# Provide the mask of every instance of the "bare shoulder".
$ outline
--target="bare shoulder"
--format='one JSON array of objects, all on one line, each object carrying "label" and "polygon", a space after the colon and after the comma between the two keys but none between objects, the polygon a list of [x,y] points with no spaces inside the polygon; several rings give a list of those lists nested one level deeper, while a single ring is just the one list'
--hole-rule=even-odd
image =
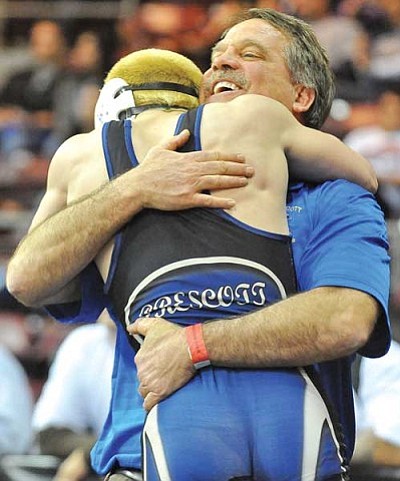
[{"label": "bare shoulder", "polygon": [[249,120],[254,117],[265,115],[272,115],[283,118],[291,115],[290,111],[281,103],[273,99],[257,94],[245,94],[239,96],[228,102],[224,103],[215,103],[207,104],[204,108],[205,114],[214,116],[219,115],[224,115],[228,116],[228,121],[232,120],[230,116],[232,114],[234,119],[238,115]]},{"label": "bare shoulder", "polygon": [[74,135],[68,139],[60,146],[55,155],[55,158],[65,158],[65,160],[71,162],[76,161],[83,157],[86,158],[89,156],[97,155],[102,152],[101,131],[97,130],[94,130],[88,133]]},{"label": "bare shoulder", "polygon": [[107,180],[107,176],[102,147],[101,131],[95,130],[89,133],[78,134],[69,138],[59,147],[50,164],[49,175],[49,181],[53,180],[56,183],[61,183],[65,184],[65,189],[68,193],[69,200],[88,193],[93,190],[101,183]]},{"label": "bare shoulder", "polygon": [[238,136],[254,135],[274,138],[278,132],[280,132],[294,118],[288,109],[280,103],[267,97],[255,94],[241,95],[230,101],[225,103],[215,103],[207,104],[204,108],[202,127],[202,139],[204,134],[211,139],[216,135],[222,140],[228,141]]}]

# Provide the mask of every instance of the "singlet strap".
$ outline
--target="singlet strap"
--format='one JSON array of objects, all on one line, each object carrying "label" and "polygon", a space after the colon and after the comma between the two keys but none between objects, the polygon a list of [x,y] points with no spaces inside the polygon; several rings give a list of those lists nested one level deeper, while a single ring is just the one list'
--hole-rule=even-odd
[{"label": "singlet strap", "polygon": [[134,164],[133,164],[127,148],[126,135],[130,136],[131,126],[130,122],[118,121],[112,121],[104,124],[102,133],[103,147],[108,175],[112,178],[125,172],[132,168]]},{"label": "singlet strap", "polygon": [[201,150],[200,129],[204,105],[202,105],[194,109],[192,109],[185,113],[181,115],[178,121],[176,129],[176,135],[185,129],[187,129],[190,131],[191,135],[188,141],[184,146],[179,149],[180,152],[185,152],[196,151]]}]

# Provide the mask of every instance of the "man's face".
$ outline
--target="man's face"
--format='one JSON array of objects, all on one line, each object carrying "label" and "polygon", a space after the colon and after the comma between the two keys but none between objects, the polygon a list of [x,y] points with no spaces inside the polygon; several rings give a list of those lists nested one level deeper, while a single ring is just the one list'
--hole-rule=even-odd
[{"label": "man's face", "polygon": [[212,60],[210,69],[205,72],[203,79],[202,91],[200,97],[201,103],[220,102],[227,102],[240,95],[247,93],[260,94],[274,99],[284,104],[292,111],[292,105],[297,95],[284,59],[283,50],[287,42],[283,34],[262,19],[251,19],[240,23],[231,28],[224,39],[217,43],[212,52]]}]

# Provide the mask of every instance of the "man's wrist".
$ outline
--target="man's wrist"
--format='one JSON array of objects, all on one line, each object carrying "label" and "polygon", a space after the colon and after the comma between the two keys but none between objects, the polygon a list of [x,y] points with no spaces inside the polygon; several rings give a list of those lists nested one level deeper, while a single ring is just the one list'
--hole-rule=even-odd
[{"label": "man's wrist", "polygon": [[185,331],[189,354],[194,367],[197,370],[211,365],[208,352],[204,341],[203,332],[203,325],[199,323],[186,327]]},{"label": "man's wrist", "polygon": [[112,187],[112,192],[115,193],[119,205],[126,206],[130,216],[134,215],[142,210],[145,206],[145,201],[142,188],[144,184],[139,178],[139,166],[122,174],[111,181],[108,185]]}]

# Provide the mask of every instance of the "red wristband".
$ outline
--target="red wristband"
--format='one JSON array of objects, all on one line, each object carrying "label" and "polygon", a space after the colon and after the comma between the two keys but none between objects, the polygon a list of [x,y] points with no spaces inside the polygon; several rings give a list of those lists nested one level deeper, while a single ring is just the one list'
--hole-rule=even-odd
[{"label": "red wristband", "polygon": [[197,370],[210,365],[211,364],[207,350],[204,342],[203,333],[203,329],[202,324],[198,323],[185,328],[186,333],[186,337],[188,345],[189,354],[195,368]]}]

